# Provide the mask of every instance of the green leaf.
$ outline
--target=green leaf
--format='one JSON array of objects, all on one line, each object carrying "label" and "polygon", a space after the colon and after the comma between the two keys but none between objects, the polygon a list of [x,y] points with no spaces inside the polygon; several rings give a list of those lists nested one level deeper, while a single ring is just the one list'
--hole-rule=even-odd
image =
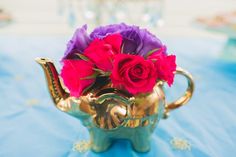
[{"label": "green leaf", "polygon": [[92,79],[97,77],[98,73],[95,72],[95,73],[89,76],[82,78],[80,78],[81,80]]},{"label": "green leaf", "polygon": [[97,68],[93,68],[93,70],[97,72],[103,74],[101,73],[105,73],[106,72],[102,70]]},{"label": "green leaf", "polygon": [[106,72],[102,70],[97,68],[93,68],[94,70],[95,71],[99,73],[103,76],[108,76],[112,73],[110,72]]},{"label": "green leaf", "polygon": [[89,60],[85,55],[78,53],[74,53],[81,58],[83,60],[88,61]]},{"label": "green leaf", "polygon": [[111,72],[106,72],[101,76],[110,76],[111,74]]},{"label": "green leaf", "polygon": [[155,49],[154,49],[148,52],[145,56],[146,57],[147,57],[155,52],[161,48],[157,48]]},{"label": "green leaf", "polygon": [[89,86],[84,89],[82,93],[82,95],[88,92],[90,89],[95,83],[96,82],[93,83]]},{"label": "green leaf", "polygon": [[103,76],[98,76],[93,84],[90,88],[90,92],[97,92],[101,90],[101,88],[108,84],[110,81],[109,77]]}]

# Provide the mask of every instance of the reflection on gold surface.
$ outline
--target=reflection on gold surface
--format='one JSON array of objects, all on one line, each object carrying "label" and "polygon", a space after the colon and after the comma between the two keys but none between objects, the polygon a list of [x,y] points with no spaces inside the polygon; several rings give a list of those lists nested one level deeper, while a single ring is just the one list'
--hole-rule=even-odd
[{"label": "reflection on gold surface", "polygon": [[184,94],[184,95],[175,101],[171,103],[167,104],[165,108],[166,108],[165,115],[163,116],[168,117],[168,112],[181,106],[185,105],[191,98],[194,91],[194,82],[192,77],[191,74],[179,67],[178,67],[176,71],[176,74],[179,74],[184,76],[185,77],[186,77],[188,84],[188,86],[185,93]]},{"label": "reflection on gold surface", "polygon": [[[180,68],[177,68],[176,73],[182,75],[186,77],[188,82],[188,86],[186,91],[184,95],[174,102],[167,105],[165,99],[165,95],[163,91],[163,83],[165,82],[160,81],[158,82],[151,93],[147,94],[142,94],[134,96],[131,95],[125,91],[120,90],[112,88],[112,84],[108,84],[102,88],[97,91],[91,92],[84,96],[77,98],[69,96],[69,93],[66,91],[61,82],[53,62],[48,59],[42,58],[37,58],[36,61],[43,67],[46,77],[48,83],[48,87],[52,98],[57,108],[60,110],[78,118],[86,116],[92,118],[93,125],[97,126],[98,128],[110,130],[118,128],[121,126],[132,128],[134,128],[142,126],[146,126],[150,124],[154,126],[158,120],[157,121],[157,117],[161,117],[163,111],[164,113],[164,117],[167,117],[168,112],[181,106],[187,103],[191,99],[194,88],[194,85],[192,77],[189,73],[184,70]],[[161,106],[165,106],[163,110],[161,110]]]}]

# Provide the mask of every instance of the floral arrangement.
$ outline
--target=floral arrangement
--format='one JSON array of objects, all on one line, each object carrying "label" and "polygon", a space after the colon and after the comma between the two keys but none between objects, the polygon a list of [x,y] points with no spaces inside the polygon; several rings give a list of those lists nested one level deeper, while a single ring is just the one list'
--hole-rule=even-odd
[{"label": "floral arrangement", "polygon": [[69,42],[64,56],[62,59],[63,66],[61,72],[61,76],[65,85],[70,92],[71,96],[79,97],[95,89],[98,89],[108,84],[117,89],[124,90],[133,95],[151,93],[157,81],[161,80],[167,82],[170,87],[174,80],[174,73],[176,69],[175,55],[168,55],[166,47],[158,38],[145,29],[142,29],[136,26],[132,26],[122,23],[112,25],[102,26],[94,29],[91,34],[87,34],[87,25],[85,25],[81,28],[77,29],[72,38]]}]

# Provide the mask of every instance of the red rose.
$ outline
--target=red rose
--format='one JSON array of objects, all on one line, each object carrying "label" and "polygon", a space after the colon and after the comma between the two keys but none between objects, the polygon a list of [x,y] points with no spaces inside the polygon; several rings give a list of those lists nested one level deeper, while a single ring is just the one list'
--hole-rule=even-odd
[{"label": "red rose", "polygon": [[145,60],[143,57],[135,55],[123,54],[119,54],[115,56],[114,62],[114,66],[110,77],[114,87],[118,88],[122,88],[126,89],[129,93],[134,94],[151,92],[152,91],[155,84],[156,84],[157,76],[156,74],[154,65],[151,60]]},{"label": "red rose", "polygon": [[173,83],[174,79],[174,73],[176,70],[176,56],[174,55],[170,55],[168,56],[164,55],[158,56],[160,55],[152,55],[147,59],[150,59],[154,61],[158,77],[158,79],[160,79],[166,81],[170,87]]},{"label": "red rose", "polygon": [[167,54],[166,52],[167,50],[167,49],[165,45],[162,45],[162,46],[148,56],[148,59],[157,58],[164,56],[168,55]]},{"label": "red rose", "polygon": [[61,72],[61,76],[65,85],[68,89],[70,91],[70,95],[73,96],[78,97],[83,93],[84,89],[88,87],[94,83],[95,82],[95,78],[85,78],[94,74],[94,72],[93,67],[94,69],[93,63],[82,60],[70,60],[66,59],[64,60],[63,61],[63,66]]},{"label": "red rose", "polygon": [[90,43],[90,44],[85,50],[83,54],[87,57],[93,62],[94,62],[96,66],[100,69],[104,71],[111,71],[112,69],[112,62],[115,55],[120,53],[120,49],[122,42],[122,36],[119,34],[112,34],[114,35],[109,35],[102,39],[96,39]]}]

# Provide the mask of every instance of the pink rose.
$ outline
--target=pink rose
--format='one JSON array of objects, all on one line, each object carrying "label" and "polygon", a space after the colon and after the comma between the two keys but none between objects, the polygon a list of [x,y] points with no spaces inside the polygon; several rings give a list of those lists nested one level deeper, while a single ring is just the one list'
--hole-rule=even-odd
[{"label": "pink rose", "polygon": [[169,86],[171,86],[173,84],[174,78],[174,73],[176,70],[176,56],[174,55],[168,55],[170,56],[162,55],[157,55],[153,54],[155,55],[148,57],[148,59],[152,59],[150,60],[154,61],[158,78],[159,79],[166,81]]},{"label": "pink rose", "polygon": [[93,40],[90,44],[85,50],[83,54],[87,57],[93,62],[94,62],[97,67],[102,70],[107,72],[112,70],[112,62],[115,55],[120,53],[120,50],[122,42],[122,36],[119,34],[112,34],[114,35],[109,35],[102,39],[97,39]]},{"label": "pink rose", "polygon": [[148,56],[148,59],[152,59],[155,58],[153,59],[158,58],[164,56],[165,56],[168,54],[166,53],[167,49],[165,45],[162,45],[162,46]]},{"label": "pink rose", "polygon": [[95,78],[85,78],[94,74],[94,70],[93,69],[94,67],[92,63],[87,61],[81,60],[72,60],[67,59],[63,60],[63,66],[61,72],[61,76],[65,85],[69,90],[70,91],[70,95],[73,96],[78,97],[83,94],[84,89],[85,89],[91,85],[95,82]]},{"label": "pink rose", "polygon": [[127,90],[129,93],[134,94],[145,93],[150,92],[152,91],[155,84],[156,84],[157,76],[156,74],[154,65],[151,60],[145,60],[143,57],[135,55],[123,54],[119,54],[115,56],[115,57],[113,65],[114,65],[112,72],[110,77],[114,87]]}]

